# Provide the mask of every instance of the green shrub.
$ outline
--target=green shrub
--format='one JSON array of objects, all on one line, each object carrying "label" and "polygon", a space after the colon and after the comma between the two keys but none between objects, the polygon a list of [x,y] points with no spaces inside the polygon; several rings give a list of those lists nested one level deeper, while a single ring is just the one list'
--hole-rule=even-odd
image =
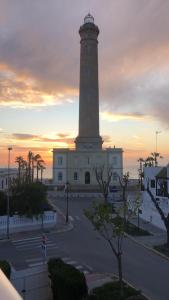
[{"label": "green shrub", "polygon": [[11,272],[11,268],[9,263],[5,260],[1,260],[3,261],[0,261],[0,268],[4,273],[7,277],[9,280],[10,278]]},{"label": "green shrub", "polygon": [[118,281],[114,281],[114,282],[107,283],[100,287],[98,287],[92,290],[91,295],[93,295],[93,298],[86,299],[89,300],[126,300],[128,297],[138,295],[140,294],[140,292],[129,286],[124,283],[124,295],[123,299],[120,295],[120,285]]},{"label": "green shrub", "polygon": [[65,263],[60,259],[56,259],[50,259],[48,263],[48,270],[50,275],[49,276],[51,280],[51,284],[53,296],[53,300],[79,300],[83,299],[87,296],[88,292],[86,281],[84,274],[78,270],[74,267]]}]

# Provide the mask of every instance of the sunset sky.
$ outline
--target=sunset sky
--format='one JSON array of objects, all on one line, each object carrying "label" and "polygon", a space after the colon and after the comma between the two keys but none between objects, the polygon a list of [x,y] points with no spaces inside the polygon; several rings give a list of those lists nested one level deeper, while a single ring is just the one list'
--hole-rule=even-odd
[{"label": "sunset sky", "polygon": [[30,150],[41,155],[47,164],[46,176],[50,175],[50,168],[52,161],[52,148],[61,147],[73,147],[75,138],[78,133],[78,104],[79,84],[80,40],[78,30],[85,16],[89,12],[93,15],[100,30],[99,41],[99,76],[100,98],[100,132],[105,142],[104,147],[115,146],[124,148],[124,169],[130,171],[131,177],[136,175],[138,166],[137,160],[140,156],[144,158],[155,151],[156,143],[155,132],[159,130],[158,139],[158,150],[164,158],[160,162],[164,165],[169,162],[169,0],[72,0],[0,0],[0,167],[7,167],[7,149],[9,145],[13,147],[12,154],[12,165],[15,166],[15,157],[19,155],[26,157],[26,153]]}]

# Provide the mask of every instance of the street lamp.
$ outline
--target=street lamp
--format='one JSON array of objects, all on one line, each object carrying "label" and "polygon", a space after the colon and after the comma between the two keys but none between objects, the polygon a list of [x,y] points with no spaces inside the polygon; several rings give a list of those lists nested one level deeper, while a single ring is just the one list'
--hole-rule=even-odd
[{"label": "street lamp", "polygon": [[68,206],[69,202],[68,199],[69,201],[69,196],[68,198],[69,194],[69,186],[70,186],[69,182],[66,182],[65,186],[66,198],[66,223],[68,223],[69,219],[68,208],[69,210],[69,204]]},{"label": "street lamp", "polygon": [[9,147],[8,150],[8,182],[7,197],[7,239],[9,239],[9,223],[10,207],[9,194],[10,184],[9,180],[10,176],[10,152],[12,149],[12,147]]}]

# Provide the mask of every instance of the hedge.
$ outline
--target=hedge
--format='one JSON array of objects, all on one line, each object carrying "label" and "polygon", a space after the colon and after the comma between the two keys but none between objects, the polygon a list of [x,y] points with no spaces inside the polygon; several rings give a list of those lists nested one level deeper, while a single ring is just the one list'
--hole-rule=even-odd
[{"label": "hedge", "polygon": [[51,285],[53,296],[53,300],[81,300],[85,298],[88,294],[88,290],[85,277],[83,273],[78,270],[74,267],[70,265],[65,263],[59,258],[53,258],[48,261],[48,266],[49,276],[51,280]]}]

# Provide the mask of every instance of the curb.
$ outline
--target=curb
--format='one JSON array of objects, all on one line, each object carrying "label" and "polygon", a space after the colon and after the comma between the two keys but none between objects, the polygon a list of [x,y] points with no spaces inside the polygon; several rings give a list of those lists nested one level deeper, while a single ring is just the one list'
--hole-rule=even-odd
[{"label": "curb", "polygon": [[152,252],[153,252],[163,258],[169,261],[169,257],[168,257],[164,254],[163,254],[151,247],[146,245],[143,243],[137,240],[128,234],[126,233],[124,234],[131,240],[139,245],[143,246],[144,248]]},{"label": "curb", "polygon": [[[106,283],[111,281],[113,282],[114,280],[118,280],[118,276],[113,273],[93,273],[89,275],[98,276],[100,276],[98,275],[105,276],[100,279],[96,279],[96,280],[92,282],[97,282],[101,281],[100,282],[105,280],[106,279],[111,279],[106,282],[103,282],[100,286],[104,285]],[[139,290],[138,288],[137,288],[133,285],[123,278],[123,282],[127,283],[126,284],[134,289]],[[144,292],[141,291],[143,290],[140,290],[142,295],[148,299],[146,300],[152,300],[151,298],[147,296]],[[92,287],[91,290],[93,289]]]},{"label": "curb", "polygon": [[[66,218],[64,214],[52,201],[48,199],[48,201],[51,205],[64,219],[66,222]],[[63,229],[57,231],[57,232],[61,233],[59,232],[64,232],[68,231],[73,230],[74,227],[72,223],[70,222],[68,222],[68,224],[70,228],[71,229],[65,229],[61,230]]]}]

